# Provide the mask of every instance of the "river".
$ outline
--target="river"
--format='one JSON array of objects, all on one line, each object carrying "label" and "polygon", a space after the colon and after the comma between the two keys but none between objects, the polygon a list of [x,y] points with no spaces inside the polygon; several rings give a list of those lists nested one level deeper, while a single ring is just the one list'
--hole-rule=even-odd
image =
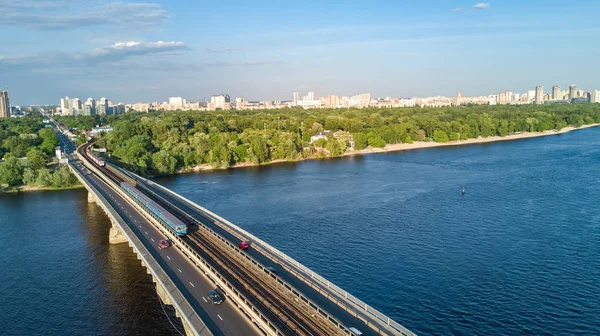
[{"label": "river", "polygon": [[[265,166],[159,178],[160,183],[210,209],[265,240],[420,335],[570,334],[600,335],[600,210],[596,203],[600,196],[600,129],[594,128],[553,136],[469,146],[448,147]],[[0,248],[0,258],[4,271],[0,276],[4,304],[0,311],[0,322],[10,334],[148,334],[174,334],[168,320],[156,298],[151,281],[127,246],[107,244],[108,220],[96,206],[87,204],[84,190],[0,196],[0,229],[4,243]]]}]

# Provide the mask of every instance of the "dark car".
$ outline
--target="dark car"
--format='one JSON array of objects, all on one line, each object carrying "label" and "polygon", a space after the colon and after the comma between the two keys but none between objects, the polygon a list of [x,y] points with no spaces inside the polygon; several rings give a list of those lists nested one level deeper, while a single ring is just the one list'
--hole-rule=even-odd
[{"label": "dark car", "polygon": [[217,305],[222,303],[224,300],[223,301],[223,296],[218,292],[221,292],[217,289],[213,290],[208,291],[208,295],[213,305]]},{"label": "dark car", "polygon": [[275,268],[270,266],[266,267],[266,269],[271,273],[275,275],[277,275],[277,272]]},{"label": "dark car", "polygon": [[238,247],[243,250],[247,250],[249,248],[249,244],[245,241],[241,241],[240,243],[239,241]]}]

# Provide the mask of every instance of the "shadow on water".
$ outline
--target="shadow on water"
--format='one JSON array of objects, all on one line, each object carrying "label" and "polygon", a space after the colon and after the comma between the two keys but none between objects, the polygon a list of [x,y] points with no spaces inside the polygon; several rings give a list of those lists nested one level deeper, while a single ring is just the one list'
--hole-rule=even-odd
[{"label": "shadow on water", "polygon": [[89,265],[95,270],[96,276],[102,279],[100,291],[104,294],[99,298],[103,309],[110,318],[112,325],[110,334],[121,335],[146,335],[150,334],[171,335],[180,335],[172,328],[171,321],[179,330],[183,330],[180,320],[175,316],[175,309],[171,306],[164,306],[164,311],[157,295],[152,279],[127,243],[119,244],[109,244],[108,239],[111,222],[98,204],[88,203],[87,196],[78,198],[77,205],[80,216],[85,219],[85,235],[88,248],[92,255],[93,262]]}]

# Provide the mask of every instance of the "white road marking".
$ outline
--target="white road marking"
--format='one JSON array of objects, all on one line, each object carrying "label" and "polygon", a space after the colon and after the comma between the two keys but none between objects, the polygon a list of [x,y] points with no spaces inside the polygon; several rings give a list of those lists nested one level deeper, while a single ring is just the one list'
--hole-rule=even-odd
[{"label": "white road marking", "polygon": [[202,297],[205,302],[208,302],[205,297]]},{"label": "white road marking", "polygon": [[218,313],[217,315],[222,322],[223,320],[223,319]]},{"label": "white road marking", "polygon": [[179,272],[182,273],[181,269],[178,269]]},{"label": "white road marking", "polygon": [[195,287],[193,283],[191,282],[189,282],[192,287]]},{"label": "white road marking", "polygon": [[151,238],[152,242],[154,242],[154,240],[155,239]]},{"label": "white road marking", "polygon": [[148,233],[146,230],[145,232],[146,236]]},{"label": "white road marking", "polygon": [[171,260],[172,259],[168,256],[167,255],[167,259]]}]

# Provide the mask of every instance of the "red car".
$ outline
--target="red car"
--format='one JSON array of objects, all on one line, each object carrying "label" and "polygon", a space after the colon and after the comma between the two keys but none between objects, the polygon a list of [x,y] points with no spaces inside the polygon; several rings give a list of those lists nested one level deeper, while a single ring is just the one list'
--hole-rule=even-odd
[{"label": "red car", "polygon": [[249,244],[247,242],[243,241],[241,241],[238,245],[239,248],[243,250],[247,250],[249,248]]},{"label": "red car", "polygon": [[161,249],[165,249],[169,247],[170,247],[170,243],[169,240],[164,239],[159,241],[159,246]]}]

